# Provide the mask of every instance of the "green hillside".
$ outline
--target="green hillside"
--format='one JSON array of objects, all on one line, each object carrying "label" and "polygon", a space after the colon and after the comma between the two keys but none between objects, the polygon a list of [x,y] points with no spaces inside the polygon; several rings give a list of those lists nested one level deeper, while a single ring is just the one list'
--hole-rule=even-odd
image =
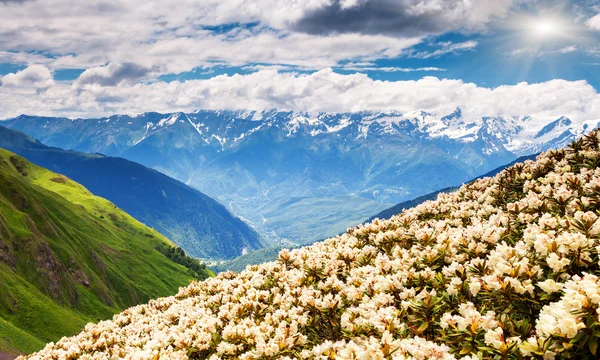
[{"label": "green hillside", "polygon": [[209,272],[204,268],[181,266],[163,254],[172,243],[159,233],[143,225],[108,201],[92,194],[84,187],[65,177],[36,166],[8,151],[0,149],[0,353],[19,353],[37,351],[46,343],[80,331],[87,322],[108,318],[122,309],[158,297],[172,294],[195,278],[205,278]]}]

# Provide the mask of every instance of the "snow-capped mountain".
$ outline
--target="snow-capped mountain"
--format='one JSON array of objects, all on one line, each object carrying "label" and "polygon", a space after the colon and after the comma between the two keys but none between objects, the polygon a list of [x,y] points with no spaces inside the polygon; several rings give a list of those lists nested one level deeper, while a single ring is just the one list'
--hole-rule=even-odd
[{"label": "snow-capped mountain", "polygon": [[516,117],[493,116],[474,119],[464,118],[462,108],[450,114],[435,114],[422,111],[409,112],[307,113],[268,111],[222,111],[204,110],[191,113],[120,115],[97,119],[71,119],[22,116],[3,122],[5,126],[22,131],[51,146],[123,157],[157,169],[191,185],[219,200],[253,225],[267,238],[286,239],[299,243],[320,239],[358,223],[388,206],[441,188],[458,184],[522,156],[565,145],[578,136],[598,126],[599,119],[575,122],[563,116],[549,121],[526,116]]}]

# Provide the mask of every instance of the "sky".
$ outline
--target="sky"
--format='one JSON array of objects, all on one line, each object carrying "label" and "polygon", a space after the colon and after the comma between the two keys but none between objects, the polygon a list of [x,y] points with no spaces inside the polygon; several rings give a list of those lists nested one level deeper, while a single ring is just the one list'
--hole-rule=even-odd
[{"label": "sky", "polygon": [[561,1],[555,0],[166,0],[92,1],[58,0],[0,0],[0,120],[23,114],[72,117],[93,117],[121,113],[192,111],[199,109],[222,109],[351,112],[369,110],[428,111],[444,115],[460,106],[465,116],[538,116],[550,119],[564,115],[587,120],[600,118],[600,0]]}]

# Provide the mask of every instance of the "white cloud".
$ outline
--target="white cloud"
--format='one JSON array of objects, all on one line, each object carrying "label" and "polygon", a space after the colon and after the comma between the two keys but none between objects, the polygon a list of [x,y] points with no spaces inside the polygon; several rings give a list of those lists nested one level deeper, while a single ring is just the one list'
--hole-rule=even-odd
[{"label": "white cloud", "polygon": [[536,56],[540,58],[544,57],[548,55],[555,55],[568,54],[579,51],[578,47],[574,45],[566,46],[565,47],[553,50],[541,50],[536,47],[527,47],[513,50],[508,54],[512,57],[529,56]]},{"label": "white cloud", "polygon": [[570,53],[578,51],[578,49],[577,47],[572,45],[573,46],[568,46],[557,50],[557,53],[564,54]]},{"label": "white cloud", "polygon": [[275,70],[263,70],[248,75],[218,76],[204,80],[127,84],[106,87],[94,86],[81,88],[58,82],[35,96],[35,90],[22,81],[21,86],[0,87],[0,118],[7,118],[23,113],[43,115],[58,115],[76,117],[86,117],[122,113],[189,111],[200,109],[269,109],[274,108],[282,110],[346,112],[368,110],[397,110],[405,112],[417,109],[443,114],[451,113],[458,105],[464,109],[463,113],[466,118],[473,119],[485,116],[519,116],[528,115],[545,120],[551,120],[564,115],[576,120],[600,119],[600,97],[594,88],[584,81],[554,80],[537,84],[520,83],[516,85],[487,88],[457,80],[426,77],[416,81],[382,81],[374,80],[363,74],[341,75],[327,68],[309,75],[279,72]]},{"label": "white cloud", "polygon": [[540,51],[538,49],[531,47],[523,47],[525,48],[520,48],[510,51],[509,55],[512,57],[519,57],[519,56],[536,54]]},{"label": "white cloud", "polygon": [[0,50],[0,63],[15,64],[23,65],[24,64],[47,64],[52,63],[54,59],[39,54],[33,53],[17,52]]},{"label": "white cloud", "polygon": [[35,90],[41,90],[49,88],[54,85],[53,77],[51,71],[46,67],[42,65],[32,65],[26,69],[0,77],[0,86],[5,89],[25,87],[34,89]]},{"label": "white cloud", "polygon": [[74,85],[79,86],[91,85],[112,86],[127,82],[129,83],[133,83],[144,78],[150,73],[151,69],[134,63],[127,62],[125,63],[110,63],[110,65],[91,68],[84,71],[75,82]]},{"label": "white cloud", "polygon": [[586,21],[586,25],[591,29],[593,30],[600,31],[600,14],[598,14],[591,18]]},{"label": "white cloud", "polygon": [[414,52],[409,56],[422,59],[437,58],[447,54],[474,50],[478,46],[478,42],[473,40],[458,43],[447,42],[436,44],[441,47],[435,50],[429,51]]},{"label": "white cloud", "polygon": [[349,71],[360,71],[358,72],[367,71],[395,72],[402,72],[406,73],[415,72],[441,72],[446,71],[446,69],[435,67],[406,68],[400,67],[379,67],[371,65],[365,65],[350,63],[348,63],[338,69]]},{"label": "white cloud", "polygon": [[[420,42],[421,38],[399,38],[377,35],[343,34],[328,36],[316,36],[262,28],[258,30],[240,30],[233,33],[216,34],[204,31],[191,37],[183,37],[167,34],[152,41],[125,41],[111,45],[98,44],[97,48],[84,51],[69,51],[65,54],[46,62],[47,66],[55,68],[86,68],[103,66],[108,63],[125,63],[134,62],[146,68],[152,68],[155,74],[179,73],[192,70],[197,67],[207,68],[219,64],[235,66],[256,63],[295,66],[313,70],[325,67],[336,66],[338,62],[350,59],[372,59],[397,57],[407,49]],[[40,59],[32,54],[21,53],[20,59],[27,63],[36,63]]]}]

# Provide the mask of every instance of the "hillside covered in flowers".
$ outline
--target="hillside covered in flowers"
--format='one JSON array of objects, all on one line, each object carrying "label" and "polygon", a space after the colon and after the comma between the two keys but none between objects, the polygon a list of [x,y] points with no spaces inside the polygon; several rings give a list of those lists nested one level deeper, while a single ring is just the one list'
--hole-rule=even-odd
[{"label": "hillside covered in flowers", "polygon": [[509,359],[534,358],[595,358],[600,354],[598,348],[600,301],[599,257],[600,245],[600,133],[596,131],[572,144],[568,149],[545,152],[537,160],[514,165],[492,178],[482,179],[404,212],[386,221],[377,220],[367,225],[349,229],[345,234],[305,248],[281,252],[277,261],[247,268],[239,274],[228,273],[182,288],[176,296],[158,299],[122,312],[109,321],[88,325],[79,335],[63,339],[28,357],[32,359],[107,358],[147,359],[205,359],[312,359],[423,359],[486,358]]}]

